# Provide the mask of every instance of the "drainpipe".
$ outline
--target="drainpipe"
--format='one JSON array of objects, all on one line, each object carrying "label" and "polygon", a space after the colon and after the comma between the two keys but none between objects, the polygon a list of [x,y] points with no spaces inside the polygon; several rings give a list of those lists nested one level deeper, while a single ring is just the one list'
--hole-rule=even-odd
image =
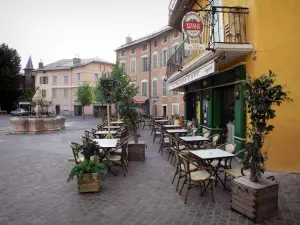
[{"label": "drainpipe", "polygon": [[150,115],[152,115],[153,106],[152,99],[152,94],[151,85],[152,87],[151,75],[152,65],[151,60],[152,56],[151,58],[151,51],[152,53],[151,48],[152,48],[151,43],[151,38],[149,41],[149,64],[148,62],[149,68],[149,84],[148,82],[149,86],[149,105]]}]

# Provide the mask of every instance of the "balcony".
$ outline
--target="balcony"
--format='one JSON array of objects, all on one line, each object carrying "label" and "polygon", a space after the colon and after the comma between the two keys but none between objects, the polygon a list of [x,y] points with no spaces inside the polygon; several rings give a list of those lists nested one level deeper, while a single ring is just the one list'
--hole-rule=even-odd
[{"label": "balcony", "polygon": [[198,11],[199,15],[202,17],[204,24],[204,30],[200,38],[193,40],[186,39],[170,58],[167,63],[167,73],[168,81],[172,77],[171,82],[177,77],[185,74],[196,67],[200,66],[215,58],[222,55],[223,57],[222,63],[225,64],[237,58],[249,53],[253,50],[253,46],[247,42],[247,36],[246,21],[249,10],[248,8],[240,7],[217,7],[211,6],[211,8]]}]

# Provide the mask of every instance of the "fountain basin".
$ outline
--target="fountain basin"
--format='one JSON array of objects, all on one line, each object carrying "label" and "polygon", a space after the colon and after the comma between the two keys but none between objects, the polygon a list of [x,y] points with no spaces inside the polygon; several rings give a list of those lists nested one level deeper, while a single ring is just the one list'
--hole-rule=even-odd
[{"label": "fountain basin", "polygon": [[65,122],[66,118],[62,116],[57,116],[55,117],[13,117],[9,120],[12,124],[13,129],[12,127],[11,133],[14,134],[28,134],[45,133],[49,132],[58,131],[65,128]]}]

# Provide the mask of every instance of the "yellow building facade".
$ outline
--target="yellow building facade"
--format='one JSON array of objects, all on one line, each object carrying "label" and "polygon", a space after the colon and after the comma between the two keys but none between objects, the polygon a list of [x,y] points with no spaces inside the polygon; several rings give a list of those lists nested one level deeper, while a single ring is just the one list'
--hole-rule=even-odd
[{"label": "yellow building facade", "polygon": [[[300,89],[297,84],[300,79],[300,28],[299,30],[300,17],[297,11],[300,6],[300,1],[294,0],[285,1],[275,0],[198,0],[198,2],[192,1],[182,1],[179,3],[174,0],[170,10],[169,20],[170,25],[180,29],[181,21],[185,13],[189,11],[195,11],[209,9],[213,6],[222,8],[221,10],[229,10],[221,13],[217,20],[222,21],[218,27],[215,25],[214,29],[221,38],[214,35],[214,42],[215,54],[218,55],[218,43],[227,43],[223,56],[231,59],[225,60],[221,63],[215,64],[214,76],[217,80],[216,74],[226,71],[231,74],[230,69],[238,66],[243,65],[247,74],[254,78],[264,74],[268,74],[269,69],[278,74],[277,79],[277,84],[287,84],[286,90],[291,91],[290,96],[294,101],[290,103],[284,103],[280,107],[274,106],[277,117],[269,122],[275,126],[274,131],[266,138],[264,147],[268,152],[267,169],[273,171],[300,172],[300,165],[299,161],[300,153],[300,147],[297,141],[297,136],[300,132]],[[179,81],[179,77],[184,76],[185,71],[189,71],[188,67],[193,67],[194,64],[205,60],[209,55],[211,50],[200,51],[191,51],[190,56],[184,63],[180,73],[169,68],[168,81],[173,89],[172,83]],[[175,87],[184,90],[192,90],[189,86],[195,86],[206,95],[206,88],[196,84],[204,79],[201,79],[192,83]],[[216,115],[216,107],[212,105],[212,122],[206,126],[217,130],[219,124]],[[207,28],[209,31],[207,36],[205,34],[205,28],[199,43],[209,42],[208,37],[211,37],[211,28]],[[246,140],[246,128],[240,129],[243,134],[236,135],[237,140]],[[241,12],[243,8],[247,8],[247,14],[236,14],[232,18],[229,12]],[[202,106],[199,99],[199,106],[194,107],[197,112],[194,113],[200,117],[199,110]],[[231,24],[230,20],[239,20],[238,27]],[[234,40],[229,41],[225,39],[233,37],[229,35],[233,32],[238,35],[233,36]],[[217,98],[217,93],[211,92],[212,99]],[[200,95],[195,94],[193,98],[200,99],[204,99]],[[206,11],[198,12],[200,16],[207,15]],[[193,108],[186,104],[187,111]],[[179,10],[184,8],[185,10],[180,15]],[[245,119],[245,127],[247,127],[247,120]],[[236,48],[233,52],[230,48]],[[243,118],[239,121],[243,124]]]}]

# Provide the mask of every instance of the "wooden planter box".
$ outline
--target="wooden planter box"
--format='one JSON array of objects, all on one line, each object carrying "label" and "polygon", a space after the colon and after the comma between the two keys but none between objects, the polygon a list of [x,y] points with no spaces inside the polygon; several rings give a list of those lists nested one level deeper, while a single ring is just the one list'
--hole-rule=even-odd
[{"label": "wooden planter box", "polygon": [[273,217],[277,214],[278,200],[278,184],[274,181],[263,178],[257,183],[250,182],[249,176],[236,178],[232,182],[232,197],[231,208],[250,218],[256,222],[261,222],[269,218]]},{"label": "wooden planter box", "polygon": [[78,189],[79,193],[94,192],[99,192],[100,190],[100,178],[99,174],[95,173],[93,173],[92,176],[93,177],[91,180],[88,174],[85,174],[82,180],[80,181],[78,181]]},{"label": "wooden planter box", "polygon": [[138,143],[136,143],[133,141],[129,141],[128,146],[128,160],[131,161],[145,161],[145,149],[146,147],[145,142],[141,141],[138,141]]}]

